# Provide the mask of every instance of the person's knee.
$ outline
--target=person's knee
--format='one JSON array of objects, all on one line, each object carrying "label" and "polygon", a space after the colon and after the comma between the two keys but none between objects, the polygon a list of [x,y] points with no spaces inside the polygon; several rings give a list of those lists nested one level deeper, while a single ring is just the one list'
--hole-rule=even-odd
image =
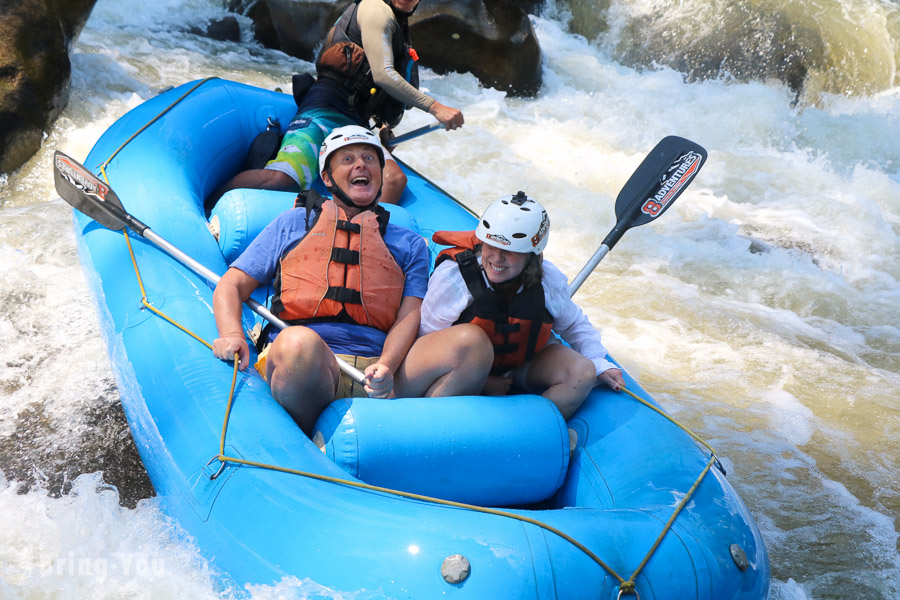
[{"label": "person's knee", "polygon": [[453,326],[453,356],[457,365],[468,368],[484,365],[490,368],[494,358],[494,349],[485,331],[476,325],[468,323]]},{"label": "person's knee", "polygon": [[299,189],[297,182],[291,177],[283,172],[271,169],[253,169],[240,172],[209,196],[205,203],[205,208],[210,212],[224,194],[235,189],[259,189],[281,191],[294,191]]},{"label": "person's knee", "polygon": [[567,379],[571,381],[576,382],[579,387],[587,387],[589,390],[593,385],[596,374],[596,370],[593,362],[580,354],[576,353],[573,359],[566,362]]},{"label": "person's knee", "polygon": [[383,175],[382,201],[388,203],[396,203],[402,195],[407,184],[408,178],[397,163],[389,160],[385,164]]},{"label": "person's knee", "polygon": [[547,378],[545,384],[549,387],[562,384],[587,394],[595,382],[595,368],[594,363],[579,353],[567,348],[559,347],[554,354],[551,362],[544,365],[544,371]]},{"label": "person's knee", "polygon": [[274,361],[275,366],[288,367],[294,368],[298,365],[305,363],[314,363],[321,353],[321,346],[324,344],[315,332],[305,327],[289,327],[280,333],[276,338],[269,353],[269,360]]},{"label": "person's knee", "polygon": [[313,426],[319,414],[332,400],[336,382],[339,375],[334,367],[332,355],[327,346],[315,332],[305,327],[290,327],[280,333],[271,346],[268,357],[269,382],[275,399],[291,416],[306,434],[310,435]]},{"label": "person's knee", "polygon": [[297,183],[293,178],[283,172],[272,169],[256,169],[258,170],[245,171],[247,185],[245,187],[257,189],[261,189],[283,191],[297,188]]}]

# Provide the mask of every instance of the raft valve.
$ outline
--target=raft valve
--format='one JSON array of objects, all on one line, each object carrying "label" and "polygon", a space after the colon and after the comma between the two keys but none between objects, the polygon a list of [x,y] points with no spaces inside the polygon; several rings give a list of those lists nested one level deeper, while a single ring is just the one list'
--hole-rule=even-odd
[{"label": "raft valve", "polygon": [[441,568],[441,574],[447,583],[456,584],[463,582],[470,575],[470,565],[468,560],[463,556],[459,554],[455,554],[444,559]]},{"label": "raft valve", "polygon": [[732,544],[729,548],[731,556],[737,566],[742,571],[749,569],[749,562],[743,549],[737,544]]}]

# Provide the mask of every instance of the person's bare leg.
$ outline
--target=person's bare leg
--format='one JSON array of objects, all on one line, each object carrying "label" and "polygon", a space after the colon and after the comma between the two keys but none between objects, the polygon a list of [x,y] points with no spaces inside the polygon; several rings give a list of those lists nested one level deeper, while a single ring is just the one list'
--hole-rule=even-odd
[{"label": "person's bare leg", "polygon": [[398,164],[394,161],[389,159],[385,163],[385,167],[383,173],[383,180],[382,195],[380,201],[382,203],[397,204],[405,189],[407,182],[407,177]]},{"label": "person's bare leg", "polygon": [[563,417],[567,419],[575,413],[596,383],[595,366],[591,361],[576,351],[562,344],[550,344],[540,351],[534,359],[526,376],[526,383],[530,389],[546,389],[541,395],[553,402],[559,409]]},{"label": "person's bare leg", "polygon": [[299,186],[291,177],[280,171],[269,169],[252,169],[239,173],[214,192],[207,201],[208,208],[212,208],[224,194],[233,189],[243,188],[248,189],[261,189],[283,191],[299,191]]},{"label": "person's bare leg", "polygon": [[474,324],[462,324],[428,334],[416,340],[394,377],[394,394],[400,397],[431,397],[480,394],[491,368],[493,359],[493,348],[485,332]]},{"label": "person's bare leg", "polygon": [[300,326],[288,327],[278,335],[269,350],[266,363],[267,377],[274,397],[287,411],[307,436],[311,436],[316,421],[321,412],[332,402],[340,375],[340,370],[334,355],[325,342],[311,329]]}]

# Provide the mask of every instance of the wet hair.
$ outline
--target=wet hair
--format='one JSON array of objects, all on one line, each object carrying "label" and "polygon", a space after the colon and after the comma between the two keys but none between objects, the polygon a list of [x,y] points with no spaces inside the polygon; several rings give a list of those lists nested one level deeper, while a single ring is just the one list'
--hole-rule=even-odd
[{"label": "wet hair", "polygon": [[523,287],[526,289],[541,283],[543,275],[543,270],[542,266],[543,260],[543,253],[539,254],[529,254],[529,260],[522,272],[520,276],[523,282]]}]

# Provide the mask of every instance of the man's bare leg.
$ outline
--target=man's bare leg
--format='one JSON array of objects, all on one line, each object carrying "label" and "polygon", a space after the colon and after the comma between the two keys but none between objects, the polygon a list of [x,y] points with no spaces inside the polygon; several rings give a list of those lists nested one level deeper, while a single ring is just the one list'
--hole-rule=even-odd
[{"label": "man's bare leg", "polygon": [[299,186],[291,177],[280,171],[269,169],[253,169],[239,173],[218,189],[207,199],[207,208],[211,209],[225,193],[233,189],[245,188],[250,189],[261,189],[283,191],[299,191]]},{"label": "man's bare leg", "polygon": [[323,410],[333,401],[340,374],[336,358],[325,342],[311,329],[302,326],[288,327],[278,335],[269,349],[266,366],[268,380],[274,397],[287,411],[307,436],[311,436],[316,421]]}]

